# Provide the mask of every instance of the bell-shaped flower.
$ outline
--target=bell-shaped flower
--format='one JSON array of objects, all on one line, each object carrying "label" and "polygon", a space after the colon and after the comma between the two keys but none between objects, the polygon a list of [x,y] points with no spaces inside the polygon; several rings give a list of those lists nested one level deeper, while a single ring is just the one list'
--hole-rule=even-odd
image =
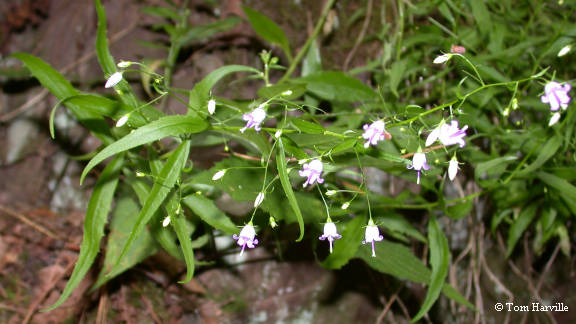
[{"label": "bell-shaped flower", "polygon": [[312,160],[311,162],[303,165],[303,169],[299,171],[299,175],[303,177],[307,177],[306,181],[303,185],[305,188],[308,184],[312,185],[316,182],[322,184],[324,181],[324,179],[320,177],[323,170],[323,163],[319,160]]},{"label": "bell-shaped flower", "polygon": [[541,101],[544,103],[549,103],[551,111],[557,111],[561,108],[566,109],[571,99],[568,93],[571,89],[571,85],[566,83],[563,86],[559,83],[552,81],[545,85],[545,95],[541,96]]},{"label": "bell-shaped flower", "polygon": [[426,159],[425,153],[419,152],[414,154],[412,162],[412,164],[406,167],[409,169],[413,169],[417,171],[417,183],[418,185],[420,181],[421,169],[428,170],[430,169],[430,166],[427,164]]},{"label": "bell-shaped flower", "polygon": [[446,62],[452,58],[453,54],[442,54],[444,55],[437,56],[433,61],[434,64],[442,64]]},{"label": "bell-shaped flower", "polygon": [[339,239],[343,236],[337,233],[337,229],[335,224],[329,220],[324,226],[324,230],[323,235],[318,238],[321,240],[326,240],[326,238],[329,242],[330,248],[330,253],[332,253],[333,249],[333,242],[335,239]]},{"label": "bell-shaped flower", "polygon": [[122,80],[123,76],[122,72],[115,72],[109,77],[105,84],[105,88],[110,88],[115,86]]},{"label": "bell-shaped flower", "polygon": [[364,132],[361,136],[368,141],[364,145],[365,148],[367,148],[371,145],[377,145],[378,141],[386,139],[385,123],[381,120],[379,120],[369,124],[371,125],[366,124],[363,126]]},{"label": "bell-shaped flower", "polygon": [[258,132],[261,130],[260,125],[265,119],[266,117],[266,111],[262,108],[259,106],[251,112],[242,116],[243,120],[247,122],[244,128],[240,129],[241,134],[242,132],[243,134],[245,130],[249,128],[253,128]]},{"label": "bell-shaped flower", "polygon": [[375,246],[374,242],[377,241],[382,241],[384,236],[380,235],[378,227],[375,225],[372,219],[370,219],[365,231],[365,240],[361,243],[364,244],[371,243],[372,249],[372,257],[375,257]]},{"label": "bell-shaped flower", "polygon": [[449,179],[452,181],[454,180],[456,176],[459,169],[458,164],[458,162],[455,156],[454,156],[449,163],[448,172]]},{"label": "bell-shaped flower", "polygon": [[248,246],[248,248],[254,248],[258,243],[258,239],[254,236],[256,236],[255,229],[251,222],[249,223],[243,227],[239,235],[234,234],[233,237],[234,240],[237,240],[237,244],[242,247],[240,254],[241,255],[242,255],[246,246]]},{"label": "bell-shaped flower", "polygon": [[426,142],[426,146],[429,146],[437,140],[438,140],[445,146],[457,144],[462,148],[466,145],[464,138],[466,135],[467,125],[460,129],[458,126],[458,121],[453,120],[448,124],[442,121],[428,136]]}]

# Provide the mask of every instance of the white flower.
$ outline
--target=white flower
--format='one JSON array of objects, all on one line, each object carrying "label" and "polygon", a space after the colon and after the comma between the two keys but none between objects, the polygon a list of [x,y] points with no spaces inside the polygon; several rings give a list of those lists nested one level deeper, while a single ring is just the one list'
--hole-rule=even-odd
[{"label": "white flower", "polygon": [[552,126],[558,122],[561,116],[559,112],[557,112],[553,114],[552,115],[549,122],[548,126]]},{"label": "white flower", "polygon": [[451,54],[444,54],[435,58],[433,61],[434,64],[442,64],[450,60],[453,55]]},{"label": "white flower", "polygon": [[121,61],[116,65],[120,68],[127,68],[132,65],[132,62],[128,61]]},{"label": "white flower", "polygon": [[572,48],[572,46],[570,45],[566,45],[558,52],[557,56],[560,57],[564,56],[570,52]]},{"label": "white flower", "polygon": [[213,115],[215,111],[216,107],[216,101],[214,99],[210,99],[208,102],[207,109],[210,115]]},{"label": "white flower", "polygon": [[123,77],[122,72],[115,72],[110,76],[105,84],[105,88],[110,88],[115,86],[121,81]]},{"label": "white flower", "polygon": [[305,188],[308,184],[312,185],[316,182],[322,184],[324,181],[324,179],[320,177],[323,170],[323,165],[321,161],[317,159],[303,165],[303,170],[299,170],[299,175],[303,177],[307,177],[306,181],[303,185]]},{"label": "white flower", "polygon": [[365,148],[367,148],[371,145],[377,145],[378,141],[385,140],[385,124],[383,120],[379,120],[374,122],[369,125],[367,124],[363,125],[363,129],[366,131],[361,136],[368,141],[364,145]]},{"label": "white flower", "polygon": [[318,238],[322,240],[328,239],[330,247],[330,253],[332,253],[333,249],[333,241],[336,239],[340,239],[342,236],[337,233],[337,229],[335,224],[333,222],[329,221],[324,225],[324,230],[323,235]]},{"label": "white flower", "polygon": [[562,85],[556,82],[552,81],[545,85],[545,95],[541,97],[541,102],[550,104],[551,111],[558,111],[561,107],[564,111],[570,102],[571,99],[568,93],[571,89],[571,85],[566,83],[567,84]]},{"label": "white flower", "polygon": [[251,112],[242,116],[243,120],[247,121],[247,123],[245,127],[239,130],[243,134],[245,130],[249,128],[253,128],[258,132],[261,130],[260,125],[265,119],[266,118],[266,114],[265,110],[261,108],[261,106],[258,107]]},{"label": "white flower", "polygon": [[459,168],[458,166],[458,162],[455,156],[454,156],[449,163],[448,172],[449,179],[452,181],[454,180],[457,174]]},{"label": "white flower", "polygon": [[375,257],[375,246],[374,242],[377,241],[382,241],[384,236],[380,235],[378,227],[375,225],[372,219],[370,219],[365,231],[365,240],[361,243],[364,244],[371,243],[372,247],[372,257]]},{"label": "white flower", "polygon": [[170,224],[171,220],[170,216],[166,216],[163,221],[162,224],[163,227],[167,227]]},{"label": "white flower", "polygon": [[233,237],[234,240],[237,240],[237,244],[242,247],[240,254],[241,256],[246,246],[250,247],[248,248],[253,248],[258,244],[258,240],[255,237],[256,235],[254,227],[251,222],[244,226],[239,235],[234,234]]},{"label": "white flower", "polygon": [[281,137],[282,135],[282,130],[280,129],[276,131],[274,135],[275,138],[277,139]]},{"label": "white flower", "polygon": [[265,197],[265,194],[262,192],[260,192],[257,196],[254,203],[254,208],[257,208],[263,201]]},{"label": "white flower", "polygon": [[350,202],[344,202],[346,203],[342,204],[341,209],[344,210],[348,209],[350,205]]},{"label": "white flower", "polygon": [[116,126],[117,127],[121,127],[126,124],[126,123],[128,120],[130,116],[130,114],[127,114],[123,116],[117,121]]},{"label": "white flower", "polygon": [[458,126],[458,121],[452,120],[449,125],[443,121],[428,135],[425,146],[429,146],[437,140],[439,140],[445,146],[453,145],[458,143],[461,148],[465,146],[464,138],[466,135],[467,125],[460,129]]},{"label": "white flower", "polygon": [[428,170],[430,169],[430,166],[427,164],[426,159],[425,153],[419,152],[414,154],[412,162],[412,164],[406,167],[409,169],[413,169],[417,171],[417,183],[418,185],[420,181],[421,169]]},{"label": "white flower", "polygon": [[212,180],[215,181],[220,179],[224,176],[227,171],[226,169],[222,170],[221,170],[217,172],[213,175]]}]

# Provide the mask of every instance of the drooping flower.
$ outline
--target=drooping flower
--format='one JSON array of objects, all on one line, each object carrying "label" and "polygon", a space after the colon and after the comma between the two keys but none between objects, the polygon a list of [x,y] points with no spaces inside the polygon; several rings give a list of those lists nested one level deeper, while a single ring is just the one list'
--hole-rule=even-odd
[{"label": "drooping flower", "polygon": [[456,176],[459,169],[458,164],[458,162],[455,156],[454,156],[449,163],[448,172],[449,179],[452,181],[454,180]]},{"label": "drooping flower", "polygon": [[207,109],[210,115],[213,115],[215,111],[216,107],[216,101],[213,99],[208,100]]},{"label": "drooping flower", "polygon": [[337,229],[335,224],[333,222],[329,221],[324,225],[324,230],[323,235],[318,238],[321,240],[326,240],[326,238],[329,242],[330,248],[330,253],[332,253],[333,249],[333,241],[336,239],[340,239],[342,236],[337,233]]},{"label": "drooping flower", "polygon": [[571,85],[566,83],[563,86],[559,83],[552,81],[545,85],[545,95],[541,96],[541,101],[544,103],[549,103],[551,111],[558,111],[561,107],[564,111],[570,102],[571,99],[568,93],[571,89]]},{"label": "drooping flower", "polygon": [[571,51],[572,47],[571,45],[566,45],[558,52],[557,57],[562,57],[569,53]]},{"label": "drooping flower", "polygon": [[266,117],[266,113],[264,109],[263,109],[259,106],[251,112],[242,116],[243,120],[247,121],[246,126],[239,131],[243,134],[245,130],[249,128],[253,128],[258,132],[261,130],[260,125],[264,120]]},{"label": "drooping flower", "polygon": [[378,227],[375,225],[372,219],[370,219],[366,228],[365,233],[365,240],[361,243],[364,244],[371,243],[372,247],[372,257],[375,257],[375,246],[374,242],[377,241],[382,241],[384,236],[380,235]]},{"label": "drooping flower", "polygon": [[299,175],[303,177],[307,177],[306,181],[303,185],[305,188],[308,184],[312,185],[316,182],[322,184],[324,181],[324,179],[320,177],[323,170],[323,165],[321,161],[317,159],[303,165],[303,170],[299,170]]},{"label": "drooping flower", "polygon": [[448,124],[442,121],[428,136],[426,142],[426,146],[429,146],[437,140],[439,140],[445,146],[457,144],[462,148],[466,145],[464,138],[466,135],[467,125],[460,129],[458,126],[458,121],[453,120]]},{"label": "drooping flower", "polygon": [[213,175],[212,180],[215,181],[220,179],[226,174],[227,170],[225,169],[221,170],[220,170]]},{"label": "drooping flower", "polygon": [[246,246],[248,246],[248,248],[254,248],[258,243],[258,239],[254,236],[256,236],[255,229],[251,222],[250,222],[243,227],[239,235],[234,234],[233,237],[234,240],[237,240],[237,244],[242,247],[240,254],[241,255],[242,255]]},{"label": "drooping flower", "polygon": [[254,203],[254,208],[257,208],[263,201],[265,197],[265,194],[262,192],[260,192],[257,196]]},{"label": "drooping flower", "polygon": [[110,88],[115,86],[122,80],[123,76],[122,72],[115,72],[109,77],[105,84],[105,88]]},{"label": "drooping flower", "polygon": [[378,141],[384,140],[386,138],[385,131],[385,124],[383,120],[379,120],[369,124],[371,125],[366,124],[362,127],[365,131],[361,136],[368,141],[364,145],[365,148],[367,148],[371,145],[377,145]]},{"label": "drooping flower", "polygon": [[442,64],[446,62],[452,58],[453,54],[444,54],[435,58],[433,61],[434,64]]},{"label": "drooping flower", "polygon": [[117,127],[121,127],[125,125],[128,120],[130,116],[130,114],[125,114],[127,115],[123,115],[117,122],[115,126]]},{"label": "drooping flower", "polygon": [[430,166],[427,164],[426,159],[425,153],[419,152],[414,154],[412,164],[406,167],[409,169],[413,169],[417,171],[417,183],[418,185],[420,181],[421,169],[428,170],[430,169]]},{"label": "drooping flower", "polygon": [[558,122],[561,116],[559,112],[557,112],[553,114],[552,113],[548,126],[552,126]]}]

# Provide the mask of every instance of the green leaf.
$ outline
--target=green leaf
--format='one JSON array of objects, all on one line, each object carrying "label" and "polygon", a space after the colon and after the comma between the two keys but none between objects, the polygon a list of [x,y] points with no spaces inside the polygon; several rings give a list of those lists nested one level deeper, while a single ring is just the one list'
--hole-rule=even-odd
[{"label": "green leaf", "polygon": [[348,150],[352,148],[357,144],[358,140],[357,138],[350,138],[348,139],[347,139],[335,146],[330,150],[331,155],[334,155]]},{"label": "green leaf", "polygon": [[213,227],[226,233],[233,234],[238,232],[236,225],[230,220],[226,214],[216,207],[213,201],[205,197],[197,195],[189,195],[182,200],[183,204],[204,221]]},{"label": "green leaf", "polygon": [[452,219],[458,220],[468,215],[468,214],[472,209],[474,205],[474,201],[472,200],[468,200],[457,204],[446,206],[445,213],[446,211],[446,215]]},{"label": "green leaf", "polygon": [[422,242],[426,242],[426,238],[409,222],[401,215],[395,214],[386,213],[385,215],[377,217],[379,224],[389,230],[397,232],[411,236],[416,239]]},{"label": "green leaf", "polygon": [[146,14],[156,16],[161,18],[165,18],[175,20],[173,21],[178,22],[180,20],[180,16],[177,11],[170,8],[165,7],[153,6],[148,6],[140,8],[140,11]]},{"label": "green leaf", "polygon": [[438,223],[435,217],[432,217],[429,222],[428,231],[428,238],[430,246],[430,262],[432,270],[430,283],[428,289],[425,299],[419,311],[411,321],[413,323],[420,319],[428,312],[439,296],[447,276],[450,260],[450,253],[447,240]]},{"label": "green leaf", "polygon": [[172,217],[172,225],[176,232],[187,267],[187,271],[185,279],[178,283],[185,283],[191,280],[193,276],[194,272],[195,263],[193,250],[192,245],[191,237],[192,233],[188,229],[188,225],[184,216],[185,215],[177,215],[176,217]]},{"label": "green leaf", "polygon": [[305,57],[302,63],[302,70],[301,74],[303,77],[322,71],[322,65],[321,54],[318,45],[318,43],[315,39],[311,44]]},{"label": "green leaf", "polygon": [[[110,52],[107,37],[106,13],[101,3],[101,0],[95,0],[95,5],[98,19],[96,45],[96,51],[99,63],[107,78],[118,70],[114,59]],[[122,80],[115,88],[121,93],[120,100],[130,106],[135,108],[138,107],[138,101],[132,90],[126,81]]]},{"label": "green leaf", "polygon": [[62,304],[69,297],[73,290],[77,287],[88,271],[93,263],[99,251],[101,240],[104,234],[104,230],[118,181],[118,175],[123,164],[124,160],[124,155],[119,155],[108,164],[102,173],[93,190],[86,213],[83,239],[80,248],[80,253],[72,274],[66,285],[64,290],[58,300],[51,306],[42,311],[48,311],[54,309]]},{"label": "green leaf", "polygon": [[574,186],[564,179],[556,176],[552,174],[544,172],[537,172],[536,174],[538,178],[554,189],[561,197],[564,201],[572,213],[572,215],[576,215],[576,187]]},{"label": "green leaf", "polygon": [[294,100],[298,98],[306,92],[306,88],[303,84],[284,83],[280,84],[261,87],[258,91],[258,95],[263,98],[270,99],[279,97],[286,100]]},{"label": "green leaf", "polygon": [[190,145],[190,141],[184,141],[170,156],[159,174],[158,179],[154,184],[138,216],[137,220],[133,226],[128,239],[124,245],[121,253],[115,266],[111,271],[115,271],[120,266],[119,262],[130,249],[145,228],[145,226],[156,212],[181,176],[181,171],[184,167],[189,155]]},{"label": "green leaf", "polygon": [[471,7],[475,22],[477,27],[483,35],[487,35],[491,31],[492,27],[492,19],[484,1],[468,0]]},{"label": "green leaf", "polygon": [[241,20],[240,18],[236,17],[229,17],[210,24],[189,27],[186,31],[183,32],[182,36],[177,39],[182,46],[186,46],[193,41],[198,40],[207,39],[219,33],[227,31],[235,27]]},{"label": "green leaf", "polygon": [[[64,102],[68,98],[82,94],[77,90],[57,71],[41,59],[31,55],[22,53],[17,53],[12,56],[23,62],[35,78],[46,88],[61,101]],[[110,128],[107,123],[101,115],[96,113],[84,110],[82,106],[75,105],[69,102],[64,103],[70,109],[77,119],[93,133],[97,137],[104,143],[109,143],[114,140],[110,132]]]},{"label": "green leaf", "polygon": [[403,61],[397,61],[393,63],[390,69],[389,74],[389,82],[390,91],[395,95],[393,96],[399,97],[397,90],[404,76],[405,71],[407,66],[407,61],[405,60],[401,60]]},{"label": "green leaf", "polygon": [[229,65],[218,68],[209,74],[201,81],[194,86],[189,95],[189,106],[196,111],[207,111],[207,105],[210,98],[210,92],[216,83],[226,76],[232,73],[243,72],[251,72],[257,74],[261,73],[256,69],[248,66],[236,65]]},{"label": "green leaf", "polygon": [[310,134],[322,134],[326,131],[325,130],[321,125],[304,120],[297,118],[291,118],[290,121],[300,132]]},{"label": "green leaf", "polygon": [[292,59],[290,48],[287,37],[281,28],[273,21],[264,15],[246,6],[242,6],[242,8],[254,30],[258,35],[267,41],[271,43],[279,45],[282,49],[289,60],[293,60]]},{"label": "green leaf", "polygon": [[277,140],[277,146],[276,159],[279,178],[287,198],[293,211],[297,218],[299,226],[300,231],[300,235],[296,241],[298,242],[302,240],[304,235],[304,222],[303,217],[292,187],[288,174],[287,169],[287,165],[284,148],[282,137]]},{"label": "green leaf", "polygon": [[[371,257],[371,253],[369,249],[358,249],[356,257],[360,258],[365,261],[368,265],[379,272],[386,273],[398,278],[412,281],[418,283],[430,284],[431,271],[422,262],[419,258],[417,258],[405,245],[384,240],[376,243],[379,249],[376,257]],[[442,293],[453,300],[474,310],[473,305],[466,300],[461,294],[448,284],[444,284],[444,288],[442,289]]]},{"label": "green leaf", "polygon": [[336,71],[323,71],[300,78],[294,81],[301,81],[305,82],[308,90],[323,99],[331,101],[353,102],[376,99],[377,95],[374,90],[357,79],[353,78],[342,72]]},{"label": "green leaf", "polygon": [[157,252],[157,246],[149,231],[146,230],[137,238],[135,243],[125,256],[120,261],[120,265],[111,273],[113,265],[118,261],[121,249],[127,239],[133,224],[136,222],[139,210],[137,203],[129,198],[121,198],[116,204],[115,211],[110,226],[110,230],[103,267],[99,274],[97,279],[91,289],[92,291],[100,287],[107,282]]},{"label": "green leaf", "polygon": [[490,184],[489,180],[493,180],[499,178],[501,174],[505,171],[508,165],[513,161],[517,160],[517,156],[504,156],[487,161],[478,163],[475,169],[475,178],[481,185],[486,186]]},{"label": "green leaf", "polygon": [[559,136],[554,136],[549,140],[545,144],[541,149],[535,161],[531,164],[527,166],[519,172],[517,174],[518,176],[525,175],[529,174],[535,171],[543,165],[548,160],[553,156],[559,148],[562,142],[562,138]]},{"label": "green leaf", "polygon": [[168,136],[175,136],[187,133],[197,133],[202,131],[208,127],[207,122],[192,116],[184,116],[176,115],[174,116],[167,116],[159,119],[137,129],[131,133],[106,147],[91,160],[85,168],[81,176],[81,184],[90,170],[105,159],[118,153],[123,152],[138,146],[161,139]]},{"label": "green leaf", "polygon": [[521,211],[509,230],[507,242],[507,248],[506,259],[511,255],[518,240],[522,235],[534,218],[536,214],[538,207],[538,203],[533,203],[528,206]]},{"label": "green leaf", "polygon": [[365,217],[356,217],[344,224],[344,228],[342,231],[342,238],[334,242],[334,251],[320,264],[324,267],[330,269],[339,269],[343,266],[348,263],[350,259],[354,257],[361,244],[364,235],[363,226],[366,222]]}]

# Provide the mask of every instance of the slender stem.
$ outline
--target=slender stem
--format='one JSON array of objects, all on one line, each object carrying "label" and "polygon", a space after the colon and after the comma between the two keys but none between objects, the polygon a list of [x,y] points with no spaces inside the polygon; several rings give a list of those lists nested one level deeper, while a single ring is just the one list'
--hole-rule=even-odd
[{"label": "slender stem", "polygon": [[326,209],[327,215],[327,222],[331,222],[332,221],[330,217],[329,208],[324,197],[320,188],[317,184],[316,186],[324,203]]},{"label": "slender stem", "polygon": [[294,72],[296,68],[300,62],[306,54],[313,41],[317,38],[323,26],[325,20],[329,11],[334,4],[336,0],[328,0],[314,29],[312,34],[307,40],[302,48],[298,53],[288,68],[286,72],[283,77],[279,80],[278,84],[282,83],[288,80]]}]

